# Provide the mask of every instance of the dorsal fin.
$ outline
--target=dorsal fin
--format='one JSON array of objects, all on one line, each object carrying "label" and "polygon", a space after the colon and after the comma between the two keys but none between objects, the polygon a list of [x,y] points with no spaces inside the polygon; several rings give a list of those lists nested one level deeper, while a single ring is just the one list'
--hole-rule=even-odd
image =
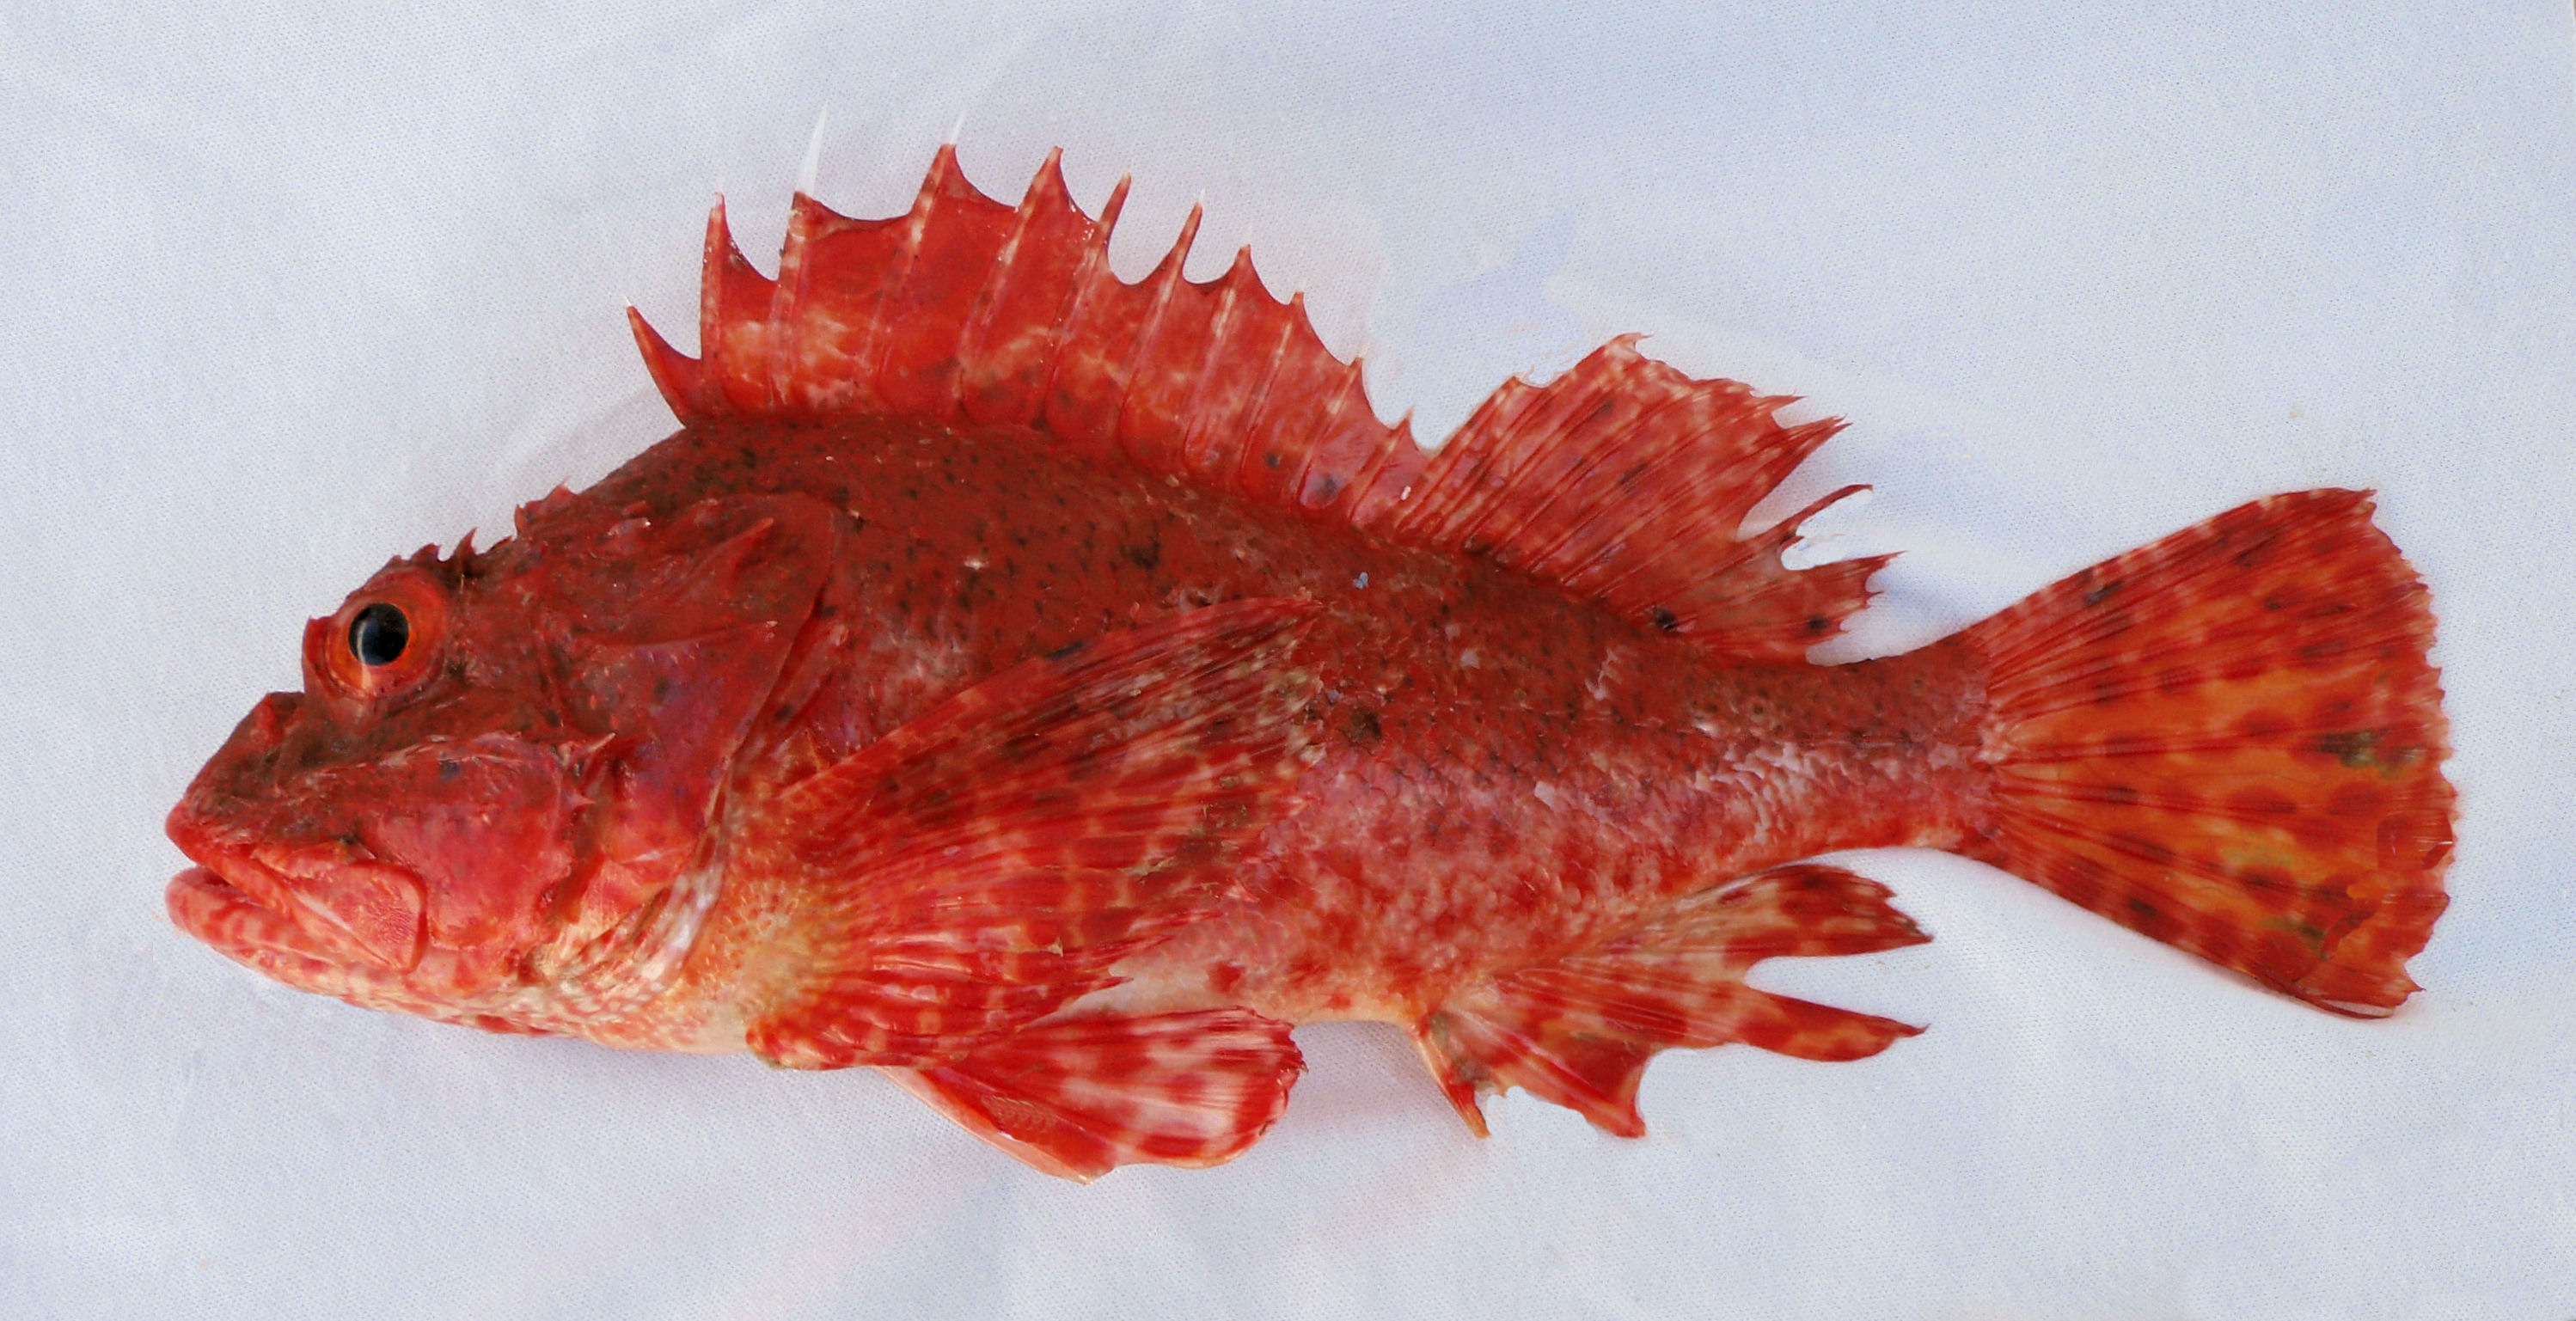
[{"label": "dorsal fin", "polygon": [[760,276],[733,245],[720,202],[708,227],[698,360],[682,355],[629,310],[656,385],[682,421],[900,416],[951,425],[1008,423],[1040,429],[1080,452],[1110,457],[1313,518],[1338,519],[1406,543],[1479,554],[1731,657],[1795,661],[1867,600],[1863,584],[1884,556],[1789,571],[1778,558],[1802,520],[1852,487],[1756,536],[1737,535],[1746,514],[1840,425],[1830,421],[1783,428],[1771,416],[1785,402],[1727,380],[1698,381],[1635,352],[1633,335],[1616,339],[1546,386],[1506,382],[1434,457],[1414,444],[1407,423],[1381,424],[1363,391],[1360,363],[1338,361],[1315,335],[1299,297],[1282,304],[1264,289],[1245,251],[1215,281],[1192,283],[1181,274],[1199,212],[1152,274],[1131,286],[1110,272],[1107,243],[1128,186],[1122,181],[1095,222],[1072,203],[1053,152],[1016,208],[978,192],[943,145],[908,213],[876,221],[843,218],[800,192],[794,200],[777,281]]},{"label": "dorsal fin", "polygon": [[1865,580],[1892,557],[1868,557],[1791,571],[1779,557],[1806,518],[1863,487],[1845,486],[1758,535],[1737,535],[1747,513],[1843,424],[1831,419],[1784,429],[1771,415],[1793,399],[1761,396],[1736,381],[1701,381],[1636,352],[1634,334],[1616,338],[1543,387],[1511,379],[1489,397],[1429,463],[1413,496],[1395,508],[1384,529],[1404,542],[1480,553],[1584,598],[1601,601],[1635,622],[1690,636],[1713,651],[1744,659],[1795,661],[1866,602]]}]

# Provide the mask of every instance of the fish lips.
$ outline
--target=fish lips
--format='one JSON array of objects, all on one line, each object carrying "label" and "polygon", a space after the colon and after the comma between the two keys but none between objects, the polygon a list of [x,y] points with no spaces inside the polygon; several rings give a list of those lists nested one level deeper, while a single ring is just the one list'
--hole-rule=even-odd
[{"label": "fish lips", "polygon": [[409,871],[376,860],[359,847],[336,841],[300,847],[259,845],[246,849],[187,849],[201,864],[177,875],[164,895],[173,922],[184,930],[233,957],[268,968],[273,959],[250,959],[260,952],[328,965],[359,965],[376,972],[402,974],[418,966],[426,945],[427,928],[423,887]]}]

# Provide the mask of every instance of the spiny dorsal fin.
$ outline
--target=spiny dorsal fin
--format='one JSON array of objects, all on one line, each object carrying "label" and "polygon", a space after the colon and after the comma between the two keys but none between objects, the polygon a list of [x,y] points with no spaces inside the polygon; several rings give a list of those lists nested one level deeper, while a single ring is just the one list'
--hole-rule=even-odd
[{"label": "spiny dorsal fin", "polygon": [[1073,448],[1312,517],[1341,519],[1390,539],[1485,556],[1730,657],[1795,661],[1866,602],[1865,581],[1884,556],[1791,571],[1778,558],[1802,520],[1848,489],[1758,535],[1737,535],[1745,515],[1840,425],[1830,421],[1783,428],[1771,416],[1785,402],[1727,380],[1698,381],[1635,352],[1633,335],[1615,340],[1546,386],[1506,382],[1435,457],[1415,446],[1407,423],[1379,423],[1362,386],[1361,364],[1337,360],[1315,334],[1298,297],[1282,304],[1265,291],[1245,251],[1215,281],[1192,283],[1181,274],[1199,212],[1151,275],[1131,286],[1110,272],[1107,245],[1128,186],[1122,181],[1095,222],[1074,206],[1052,153],[1016,208],[981,194],[943,145],[909,212],[883,221],[843,218],[801,193],[795,197],[777,281],[762,278],[738,252],[719,203],[708,224],[698,360],[682,355],[629,311],[652,376],[675,413],[690,426],[725,419],[817,420],[874,415],[1039,428]]}]

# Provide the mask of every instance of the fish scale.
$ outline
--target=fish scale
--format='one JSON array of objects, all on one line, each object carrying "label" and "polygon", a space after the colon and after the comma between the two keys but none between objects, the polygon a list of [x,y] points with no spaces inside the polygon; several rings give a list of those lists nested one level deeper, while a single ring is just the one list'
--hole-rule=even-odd
[{"label": "fish scale", "polygon": [[1785,398],[1681,374],[1617,338],[1550,383],[1507,382],[1434,454],[1375,418],[1359,380],[1239,256],[1212,282],[1180,274],[1197,217],[1143,282],[1118,281],[1105,257],[1124,184],[1095,221],[1072,204],[1053,158],[1015,207],[983,196],[942,149],[907,215],[868,222],[796,198],[777,280],[759,275],[712,216],[696,360],[634,322],[649,372],[685,427],[594,486],[527,505],[504,543],[397,560],[305,633],[305,690],[261,702],[174,809],[169,832],[195,862],[167,894],[178,925],[269,976],[363,1005],[630,1048],[750,1053],[787,1068],[876,1067],[978,1136],[1049,1173],[1088,1179],[1127,1162],[1210,1165],[1243,1152],[1280,1116],[1301,1067],[1293,1024],[1365,1017],[1404,1025],[1460,1116],[1482,1133],[1481,1096],[1516,1086],[1633,1137],[1641,1073],[1658,1050],[1738,1043],[1825,1062],[1876,1054],[1919,1027],[1756,990],[1744,976],[1762,958],[1879,952],[1927,940],[1882,886],[1814,855],[1901,843],[1963,852],[2278,991],[2343,1014],[2391,1013],[2443,906],[2453,807],[2426,591],[2352,491],[2275,495],[2082,572],[1955,636],[1894,658],[1816,666],[1805,656],[1864,605],[1880,556],[1791,569],[1780,553],[1843,489],[1767,529],[1746,518],[1840,423],[1777,424]]}]

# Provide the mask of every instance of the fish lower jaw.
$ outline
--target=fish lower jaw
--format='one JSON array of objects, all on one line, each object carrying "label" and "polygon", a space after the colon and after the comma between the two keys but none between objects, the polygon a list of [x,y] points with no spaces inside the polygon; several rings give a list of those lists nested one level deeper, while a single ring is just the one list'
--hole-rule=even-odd
[{"label": "fish lower jaw", "polygon": [[315,937],[305,924],[259,901],[209,866],[196,866],[176,874],[164,893],[168,914],[175,926],[227,957],[295,989],[359,1002],[381,994],[391,986],[394,975],[369,961],[353,960],[347,953]]}]

